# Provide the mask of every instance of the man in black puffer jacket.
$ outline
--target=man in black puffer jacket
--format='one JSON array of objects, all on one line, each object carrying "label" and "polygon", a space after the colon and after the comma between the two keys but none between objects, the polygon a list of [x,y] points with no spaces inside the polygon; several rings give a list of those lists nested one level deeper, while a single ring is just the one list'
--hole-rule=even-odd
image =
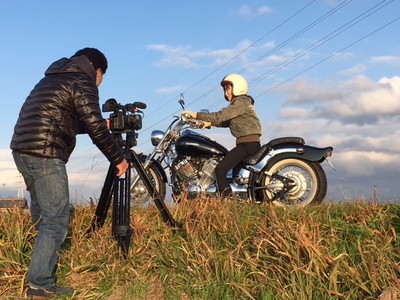
[{"label": "man in black puffer jacket", "polygon": [[106,58],[99,50],[92,48],[85,48],[76,52],[70,59],[63,58],[51,64],[45,73],[45,77],[35,86],[23,105],[16,123],[11,143],[14,159],[18,169],[22,174],[31,197],[31,211],[32,221],[37,225],[38,233],[27,276],[27,280],[29,284],[27,295],[32,298],[69,294],[73,292],[71,288],[56,286],[55,268],[57,260],[57,253],[65,239],[69,222],[69,199],[68,180],[65,166],[75,146],[77,133],[87,133],[95,144],[111,163],[117,167],[117,175],[120,176],[126,172],[128,165],[119,146],[115,141],[107,127],[106,120],[102,117],[99,102],[98,87],[101,83],[108,66]]}]

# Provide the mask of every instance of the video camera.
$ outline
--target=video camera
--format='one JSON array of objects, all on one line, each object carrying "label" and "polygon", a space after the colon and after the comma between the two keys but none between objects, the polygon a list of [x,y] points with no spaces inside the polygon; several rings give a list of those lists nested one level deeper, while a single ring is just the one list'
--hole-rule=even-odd
[{"label": "video camera", "polygon": [[119,104],[114,98],[109,99],[103,104],[102,109],[103,112],[113,112],[110,116],[110,130],[115,133],[128,133],[134,130],[140,130],[142,127],[142,115],[139,113],[144,113],[138,109],[144,109],[148,106],[144,103],[140,102],[129,103],[125,105]]}]

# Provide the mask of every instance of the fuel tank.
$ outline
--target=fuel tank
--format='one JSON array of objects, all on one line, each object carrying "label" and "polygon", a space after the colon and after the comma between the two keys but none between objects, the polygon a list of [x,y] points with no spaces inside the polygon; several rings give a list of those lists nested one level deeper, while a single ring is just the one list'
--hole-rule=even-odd
[{"label": "fuel tank", "polygon": [[224,156],[229,152],[226,148],[215,141],[212,140],[207,137],[192,131],[187,130],[182,133],[182,135],[177,141],[175,145],[175,149],[178,155],[195,156],[201,157],[220,156]]}]

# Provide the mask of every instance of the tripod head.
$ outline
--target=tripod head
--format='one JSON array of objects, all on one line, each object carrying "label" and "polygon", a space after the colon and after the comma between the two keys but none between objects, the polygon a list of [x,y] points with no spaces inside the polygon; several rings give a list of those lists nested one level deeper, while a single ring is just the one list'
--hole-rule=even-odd
[{"label": "tripod head", "polygon": [[103,104],[102,111],[105,112],[114,112],[110,116],[110,128],[111,132],[116,133],[130,133],[133,131],[142,129],[142,123],[143,113],[140,109],[144,109],[148,106],[144,103],[140,102],[129,103],[125,105],[118,104],[114,98],[110,98]]}]

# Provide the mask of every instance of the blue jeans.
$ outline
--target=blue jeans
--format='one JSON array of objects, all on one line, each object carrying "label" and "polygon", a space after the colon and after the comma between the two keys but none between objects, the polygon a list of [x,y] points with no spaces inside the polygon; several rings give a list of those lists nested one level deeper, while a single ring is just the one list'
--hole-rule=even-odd
[{"label": "blue jeans", "polygon": [[27,276],[27,280],[30,286],[36,288],[48,288],[55,284],[56,280],[55,270],[58,257],[57,253],[65,239],[69,222],[69,213],[70,215],[68,180],[64,161],[58,159],[37,157],[17,152],[13,152],[14,160],[19,171],[22,175],[24,179],[31,198],[31,217],[33,222],[37,225],[38,231],[30,264]]}]

